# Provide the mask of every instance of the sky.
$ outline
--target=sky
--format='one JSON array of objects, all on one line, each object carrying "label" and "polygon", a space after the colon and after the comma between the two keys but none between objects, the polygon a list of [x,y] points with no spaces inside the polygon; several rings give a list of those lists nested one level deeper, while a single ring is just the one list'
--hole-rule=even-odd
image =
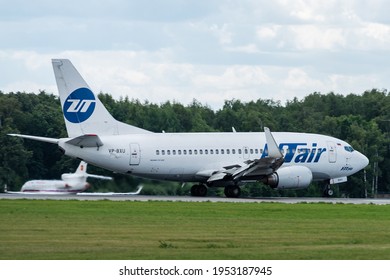
[{"label": "sky", "polygon": [[14,0],[0,0],[0,91],[7,93],[13,91],[38,92],[42,90],[58,95],[51,64],[51,58],[66,58],[71,60],[93,91],[109,93],[116,99],[127,97],[160,104],[169,101],[190,104],[194,99],[216,110],[221,108],[226,100],[239,99],[245,102],[260,99],[271,99],[284,103],[295,98],[301,99],[313,92],[344,94],[362,94],[365,90],[389,88],[390,66],[390,1],[380,0],[362,1],[342,0],[336,1],[290,0],[230,0],[164,0],[157,1],[109,0],[73,0],[61,1],[39,0],[30,1]]}]

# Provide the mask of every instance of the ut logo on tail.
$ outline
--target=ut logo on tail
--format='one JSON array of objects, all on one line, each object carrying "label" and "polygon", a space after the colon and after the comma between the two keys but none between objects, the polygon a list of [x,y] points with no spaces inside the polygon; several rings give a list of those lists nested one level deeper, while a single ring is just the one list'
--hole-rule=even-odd
[{"label": "ut logo on tail", "polygon": [[79,88],[72,92],[65,101],[63,107],[63,112],[65,117],[69,122],[76,123],[80,123],[85,121],[91,116],[94,111],[96,104],[95,96],[90,89],[86,88]]}]

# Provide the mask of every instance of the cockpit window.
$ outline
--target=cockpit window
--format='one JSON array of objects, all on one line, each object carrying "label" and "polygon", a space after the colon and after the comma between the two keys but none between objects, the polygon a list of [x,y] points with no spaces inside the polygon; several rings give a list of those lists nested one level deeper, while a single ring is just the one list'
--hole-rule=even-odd
[{"label": "cockpit window", "polygon": [[351,146],[344,146],[344,149],[347,151],[352,153],[354,150]]}]

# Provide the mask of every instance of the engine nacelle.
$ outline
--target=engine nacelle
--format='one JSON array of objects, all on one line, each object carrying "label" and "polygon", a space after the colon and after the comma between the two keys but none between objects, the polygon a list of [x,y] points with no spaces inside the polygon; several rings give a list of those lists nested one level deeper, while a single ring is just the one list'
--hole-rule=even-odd
[{"label": "engine nacelle", "polygon": [[64,173],[66,174],[62,174],[61,179],[69,186],[75,187],[78,186],[83,186],[86,182],[86,176],[80,175],[82,174],[68,173]]},{"label": "engine nacelle", "polygon": [[265,183],[274,188],[281,189],[300,189],[307,188],[311,182],[313,177],[312,173],[310,169],[304,166],[290,166],[284,167],[279,169],[274,173],[268,176],[264,182]]}]

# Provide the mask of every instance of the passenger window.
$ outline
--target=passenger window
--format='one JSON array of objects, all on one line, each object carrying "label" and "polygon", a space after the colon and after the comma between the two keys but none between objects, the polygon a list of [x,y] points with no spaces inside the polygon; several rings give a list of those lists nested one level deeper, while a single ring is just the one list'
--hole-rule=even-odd
[{"label": "passenger window", "polygon": [[215,152],[217,154],[219,154],[219,150],[217,148]]},{"label": "passenger window", "polygon": [[206,148],[205,152],[206,156],[208,154],[208,150]]},{"label": "passenger window", "polygon": [[171,154],[170,150],[167,150],[167,155],[170,155]]},{"label": "passenger window", "polygon": [[255,149],[255,154],[258,154],[259,153],[258,149]]},{"label": "passenger window", "polygon": [[162,150],[162,155],[165,155],[165,150]]},{"label": "passenger window", "polygon": [[198,152],[195,148],[194,153],[196,156],[198,153]]},{"label": "passenger window", "polygon": [[240,149],[238,149],[238,154],[242,154],[242,150]]},{"label": "passenger window", "polygon": [[232,154],[235,154],[236,153],[235,149],[232,149]]},{"label": "passenger window", "polygon": [[210,154],[214,154],[214,150],[212,149],[210,149]]},{"label": "passenger window", "polygon": [[201,155],[203,154],[203,150],[201,148],[199,151],[200,156]]},{"label": "passenger window", "polygon": [[181,150],[178,150],[178,155],[181,155]]},{"label": "passenger window", "polygon": [[159,155],[160,154],[159,150],[156,150],[156,155]]},{"label": "passenger window", "polygon": [[230,154],[230,149],[228,149],[226,150],[227,154]]},{"label": "passenger window", "polygon": [[187,150],[183,150],[183,154],[186,155],[187,155]]},{"label": "passenger window", "polygon": [[250,149],[250,154],[253,154],[253,149]]},{"label": "passenger window", "polygon": [[192,155],[192,150],[189,150],[189,155]]},{"label": "passenger window", "polygon": [[173,155],[176,155],[176,150],[174,150],[172,151]]},{"label": "passenger window", "polygon": [[221,149],[221,154],[224,154],[224,149]]}]

